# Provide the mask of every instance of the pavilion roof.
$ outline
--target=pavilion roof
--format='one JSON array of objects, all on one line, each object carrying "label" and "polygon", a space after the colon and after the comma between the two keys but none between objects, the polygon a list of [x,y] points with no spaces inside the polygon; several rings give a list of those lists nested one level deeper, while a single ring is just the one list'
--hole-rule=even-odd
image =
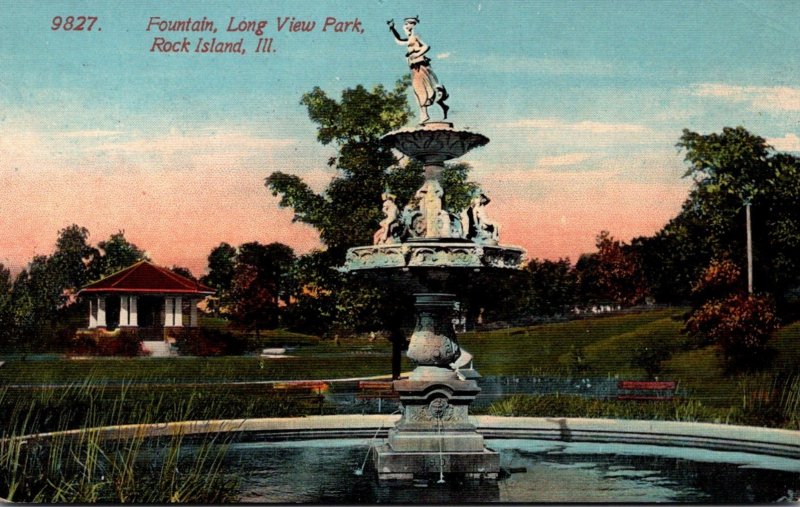
[{"label": "pavilion roof", "polygon": [[100,280],[87,285],[80,290],[78,295],[109,293],[156,294],[193,295],[203,296],[214,294],[215,290],[205,285],[177,274],[165,268],[157,266],[147,261],[140,261],[135,264],[114,273]]}]

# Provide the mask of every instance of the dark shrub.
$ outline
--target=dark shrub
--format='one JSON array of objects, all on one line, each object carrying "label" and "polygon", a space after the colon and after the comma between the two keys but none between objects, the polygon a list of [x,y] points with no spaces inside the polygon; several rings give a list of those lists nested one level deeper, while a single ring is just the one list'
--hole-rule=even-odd
[{"label": "dark shrub", "polygon": [[192,328],[188,329],[170,330],[170,336],[175,338],[175,343],[181,354],[206,357],[210,356],[237,355],[244,353],[247,349],[247,338],[241,335],[217,329],[205,328]]}]

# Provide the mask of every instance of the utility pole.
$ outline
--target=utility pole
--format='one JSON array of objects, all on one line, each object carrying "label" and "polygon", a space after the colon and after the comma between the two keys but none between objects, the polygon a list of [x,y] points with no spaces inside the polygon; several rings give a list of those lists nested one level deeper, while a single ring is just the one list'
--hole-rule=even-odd
[{"label": "utility pole", "polygon": [[747,247],[748,281],[748,294],[753,294],[753,272],[752,249],[751,211],[751,204],[749,199],[745,201],[747,238]]}]

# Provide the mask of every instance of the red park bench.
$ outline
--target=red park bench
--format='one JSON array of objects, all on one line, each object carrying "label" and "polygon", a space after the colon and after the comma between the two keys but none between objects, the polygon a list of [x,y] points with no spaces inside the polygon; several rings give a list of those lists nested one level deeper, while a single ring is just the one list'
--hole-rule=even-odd
[{"label": "red park bench", "polygon": [[329,384],[323,381],[288,381],[284,382],[279,382],[272,384],[273,392],[281,393],[294,399],[309,402],[317,406],[321,415],[323,412],[323,406],[325,397],[324,394],[328,392],[330,388]]},{"label": "red park bench", "polygon": [[358,391],[356,397],[357,400],[378,399],[378,412],[382,412],[382,401],[385,399],[398,399],[399,395],[394,390],[392,381],[358,381]]},{"label": "red park bench", "polygon": [[393,399],[399,397],[398,393],[393,390],[393,381],[359,381],[357,397],[359,399]]},{"label": "red park bench", "polygon": [[619,381],[618,388],[620,392],[617,397],[618,400],[657,401],[667,401],[673,399],[677,388],[677,383],[673,381]]}]

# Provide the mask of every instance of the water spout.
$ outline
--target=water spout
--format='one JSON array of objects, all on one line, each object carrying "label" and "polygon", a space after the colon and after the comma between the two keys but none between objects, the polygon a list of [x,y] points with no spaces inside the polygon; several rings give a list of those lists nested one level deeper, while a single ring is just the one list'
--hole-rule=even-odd
[{"label": "water spout", "polygon": [[[370,453],[374,447],[374,443],[378,435],[383,428],[385,421],[382,421],[369,443],[368,448],[363,461],[361,467],[354,471],[354,476],[362,476]],[[391,416],[399,413],[401,410],[398,410],[389,415]]]},{"label": "water spout", "polygon": [[442,425],[442,420],[441,415],[437,417],[438,424],[439,442],[440,472],[439,477],[438,484],[443,484],[445,483],[443,471],[443,448]]}]

